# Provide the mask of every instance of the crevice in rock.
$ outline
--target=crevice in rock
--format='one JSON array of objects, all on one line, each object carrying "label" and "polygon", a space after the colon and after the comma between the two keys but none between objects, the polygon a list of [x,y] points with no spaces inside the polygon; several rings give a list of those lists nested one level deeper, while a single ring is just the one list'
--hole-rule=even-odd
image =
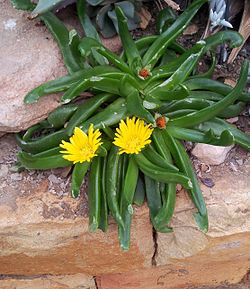
[{"label": "crevice in rock", "polygon": [[152,266],[155,266],[153,267],[157,266],[157,263],[156,258],[158,254],[158,244],[157,240],[158,238],[158,234],[154,228],[152,228],[152,236],[154,244],[154,250],[151,261]]},{"label": "crevice in rock", "polygon": [[23,275],[7,274],[0,274],[0,280],[16,279],[19,280],[31,280],[39,278],[43,278],[45,279],[50,276],[55,276],[57,275],[49,274],[40,274],[28,276],[27,275]]},{"label": "crevice in rock", "polygon": [[242,279],[241,282],[242,283],[247,283],[248,284],[249,283],[250,285],[250,269],[249,269]]},{"label": "crevice in rock", "polygon": [[96,289],[98,289],[98,286],[96,276],[93,276],[93,278],[95,285]]}]

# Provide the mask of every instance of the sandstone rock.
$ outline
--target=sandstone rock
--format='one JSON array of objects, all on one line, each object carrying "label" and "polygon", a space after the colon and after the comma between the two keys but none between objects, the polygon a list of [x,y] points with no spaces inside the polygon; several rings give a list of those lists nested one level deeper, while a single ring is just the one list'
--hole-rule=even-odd
[{"label": "sandstone rock", "polygon": [[[99,289],[150,289],[154,288],[175,289],[185,289],[203,285],[210,286],[225,282],[231,284],[238,283],[250,268],[250,195],[249,186],[250,156],[246,153],[234,156],[238,158],[244,158],[244,162],[237,172],[230,171],[228,167],[222,165],[214,167],[208,176],[212,178],[215,184],[213,188],[202,187],[208,210],[210,225],[209,231],[206,235],[199,231],[192,216],[195,211],[194,207],[187,194],[182,190],[178,193],[175,214],[171,224],[175,231],[170,234],[163,234],[157,233],[154,247],[148,215],[148,209],[144,207],[140,209],[135,209],[135,216],[132,228],[132,245],[129,252],[121,252],[117,240],[116,226],[111,222],[109,232],[105,234],[101,232],[93,233],[88,233],[88,225],[85,186],[79,200],[73,200],[69,195],[67,180],[60,175],[60,171],[34,172],[20,172],[21,177],[12,177],[11,165],[15,160],[16,149],[12,136],[5,135],[0,141],[0,162],[5,171],[0,178],[0,274],[15,274],[29,276],[40,274],[55,274],[60,275],[82,273],[98,276],[97,280]],[[152,256],[157,266],[151,267]],[[59,194],[62,183],[64,190],[63,194]]]},{"label": "sandstone rock", "polygon": [[183,35],[193,35],[198,32],[199,28],[198,27],[196,24],[191,24],[188,26],[187,27],[183,32]]},{"label": "sandstone rock", "polygon": [[1,276],[0,279],[0,288],[3,289],[61,289],[96,289],[95,283],[93,277],[82,274],[77,274],[73,275],[53,276],[50,275],[30,277],[23,277],[17,276],[19,277]]},{"label": "sandstone rock", "polygon": [[192,154],[198,158],[201,162],[212,165],[217,165],[222,164],[225,160],[228,153],[232,148],[232,146],[226,147],[216,146],[205,144],[198,143],[192,151]]},{"label": "sandstone rock", "polygon": [[[1,9],[0,14],[1,54],[0,52],[0,92],[2,96],[0,102],[1,111],[0,128],[0,136],[2,132],[17,132],[26,129],[32,125],[46,118],[49,113],[60,105],[58,96],[54,95],[43,97],[38,103],[30,105],[25,105],[22,101],[28,92],[37,86],[47,81],[64,75],[67,73],[64,67],[61,55],[57,45],[53,38],[44,25],[37,20],[29,21],[27,18],[28,14],[14,9],[8,0],[0,0]],[[103,39],[104,44],[114,52],[118,52],[121,48],[121,42],[118,36],[111,39]],[[69,20],[69,15],[67,10],[62,13],[62,18],[67,19],[66,23],[69,29],[75,28],[81,30],[78,20],[73,17]]]},{"label": "sandstone rock", "polygon": [[[198,289],[200,285],[202,289],[212,289],[214,285],[225,284],[236,284],[242,280],[242,278],[246,273],[250,265],[249,257],[250,241],[250,233],[245,234],[239,234],[210,240],[208,248],[195,256],[178,260],[172,259],[167,265],[155,267],[151,269],[140,270],[135,272],[129,272],[121,274],[110,274],[99,276],[97,278],[98,289],[148,289],[158,288],[171,289]],[[242,245],[239,247],[233,245],[241,239]],[[231,288],[237,289],[242,288],[237,285]],[[229,289],[226,286],[219,289]],[[245,289],[250,287],[241,287]],[[167,245],[165,248],[168,250]]]},{"label": "sandstone rock", "polygon": [[119,36],[114,36],[114,37],[106,39],[102,37],[101,38],[103,45],[109,49],[113,52],[117,53],[121,51],[122,45],[121,41]]},{"label": "sandstone rock", "polygon": [[[0,155],[1,165],[7,166],[8,172],[0,176],[0,274],[9,274],[30,276],[41,274],[57,274],[61,275],[68,274],[84,273],[92,275],[115,272],[122,272],[151,266],[151,259],[153,252],[152,228],[150,224],[148,211],[147,207],[136,208],[131,235],[131,248],[127,253],[121,250],[118,243],[117,228],[112,219],[107,233],[100,232],[92,233],[88,232],[88,213],[86,191],[86,185],[82,190],[80,199],[76,200],[69,195],[69,180],[56,175],[61,182],[50,181],[52,171],[37,172],[22,171],[19,178],[11,178],[11,170],[14,162],[17,149],[14,140],[11,136],[6,135],[0,139]],[[60,188],[62,183],[65,189]]]},{"label": "sandstone rock", "polygon": [[[208,188],[202,184],[202,189],[206,202],[208,211],[210,227],[206,235],[199,231],[192,216],[195,211],[191,202],[187,194],[182,190],[177,196],[177,202],[174,217],[171,224],[175,232],[168,234],[157,233],[157,249],[155,257],[155,262],[157,266],[153,269],[121,274],[107,274],[98,278],[98,284],[101,289],[115,289],[115,284],[119,283],[119,289],[129,289],[133,288],[142,289],[160,288],[169,289],[177,289],[196,288],[196,286],[207,285],[209,289],[213,285],[217,285],[221,283],[232,284],[240,282],[250,267],[250,181],[249,177],[250,167],[250,159],[248,156],[237,172],[233,172],[224,166],[215,167],[211,176],[215,184],[214,188]],[[231,288],[237,288],[241,288],[236,286]]]},{"label": "sandstone rock", "polygon": [[51,35],[43,25],[37,20],[29,21],[27,18],[27,13],[16,10],[12,7],[10,1],[6,0],[0,0],[1,9],[0,14],[1,54],[0,52],[0,89],[1,97],[0,104],[1,110],[0,127],[0,131],[14,132],[23,130],[45,118],[49,113],[59,105],[58,98],[54,96],[50,96],[42,98],[37,104],[27,105],[23,103],[24,96],[32,89],[44,82],[61,76],[66,73],[58,47]]}]

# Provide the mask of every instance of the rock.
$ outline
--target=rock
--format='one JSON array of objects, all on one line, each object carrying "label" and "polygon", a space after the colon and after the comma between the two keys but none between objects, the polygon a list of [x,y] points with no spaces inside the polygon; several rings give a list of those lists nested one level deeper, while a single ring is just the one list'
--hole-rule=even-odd
[{"label": "rock", "polygon": [[144,30],[145,29],[148,27],[150,20],[151,22],[152,17],[151,13],[145,8],[147,7],[142,7],[140,11],[138,13],[141,20],[140,23],[140,28]]},{"label": "rock", "polygon": [[8,276],[0,276],[0,281],[1,289],[14,289],[12,288],[21,289],[96,289],[95,283],[93,277],[82,274],[76,274],[74,275],[69,275],[55,276],[47,275],[43,276],[27,277],[18,276],[18,277],[12,276],[14,277]]},{"label": "rock", "polygon": [[0,0],[1,7],[0,16],[1,49],[0,56],[0,91],[1,95],[0,104],[1,109],[0,132],[15,132],[23,130],[45,118],[53,110],[59,105],[58,97],[54,96],[43,97],[38,103],[26,106],[23,102],[24,96],[31,90],[42,83],[66,74],[62,59],[57,45],[48,31],[38,20],[29,21],[27,18],[28,13],[13,9],[9,0]]},{"label": "rock", "polygon": [[[242,235],[230,236],[207,241],[208,247],[195,256],[184,258],[179,260],[171,259],[167,265],[155,267],[150,269],[139,270],[135,272],[129,272],[121,274],[110,274],[99,276],[97,278],[98,289],[117,289],[117,284],[119,284],[119,289],[129,289],[133,288],[140,289],[151,289],[155,288],[174,289],[216,289],[212,286],[223,284],[227,284],[227,286],[218,287],[217,289],[241,289],[238,285],[230,287],[229,284],[236,284],[240,282],[249,268],[250,233]],[[242,287],[242,289],[249,288],[249,282],[246,287]],[[164,248],[169,251],[166,243]],[[242,245],[237,245],[240,239]]]},{"label": "rock", "polygon": [[8,167],[7,165],[1,165],[0,168],[0,177],[6,177],[8,173],[9,172]]},{"label": "rock", "polygon": [[57,184],[61,182],[61,179],[57,177],[53,174],[50,174],[48,178],[48,180],[52,183],[56,183]]},{"label": "rock", "polygon": [[234,117],[227,119],[227,122],[232,123],[232,124],[237,122],[239,119],[239,117]]},{"label": "rock", "polygon": [[122,45],[121,41],[119,36],[114,36],[114,37],[106,39],[106,38],[101,37],[101,42],[102,40],[103,45],[113,52],[117,53],[121,51]]},{"label": "rock", "polygon": [[10,177],[12,181],[18,181],[22,180],[22,175],[18,173],[13,173],[13,175],[12,173]]},{"label": "rock", "polygon": [[[50,112],[60,105],[59,96],[51,95],[41,98],[38,103],[27,105],[23,104],[23,99],[28,92],[39,85],[45,82],[64,75],[67,73],[58,47],[52,36],[43,24],[37,20],[28,21],[28,13],[14,9],[8,0],[0,0],[1,7],[0,16],[0,26],[1,42],[0,63],[1,67],[0,74],[0,92],[2,96],[0,102],[1,111],[0,130],[0,136],[5,132],[16,132],[24,130],[36,123],[46,118]],[[115,52],[121,51],[121,42],[118,36],[111,39],[103,39],[104,44],[110,49]],[[77,22],[72,16],[72,20],[65,21],[69,29],[75,28],[81,30],[78,19]],[[62,18],[69,18],[67,13]]]},{"label": "rock", "polygon": [[[83,273],[90,275],[94,275],[115,272],[123,272],[151,266],[151,259],[154,248],[152,236],[152,229],[149,219],[148,207],[135,208],[131,236],[131,247],[129,251],[125,252],[121,250],[118,242],[117,227],[111,218],[108,233],[99,232],[90,233],[88,229],[88,211],[86,191],[86,184],[81,191],[81,197],[75,201],[70,195],[70,183],[66,186],[64,192],[57,182],[53,183],[49,181],[50,171],[34,172],[24,171],[20,173],[23,179],[17,182],[12,180],[10,173],[0,177],[0,184],[5,186],[0,188],[0,274],[29,276],[45,274],[59,275]],[[0,139],[0,158],[9,170],[15,162],[14,156],[16,147],[13,136],[7,135]],[[67,179],[61,178],[61,182],[67,183]],[[52,190],[56,191],[54,195]]]},{"label": "rock", "polygon": [[192,151],[192,154],[200,160],[200,161],[210,165],[217,165],[222,164],[225,160],[228,153],[232,148],[233,146],[224,147],[198,143],[194,148]]},{"label": "rock", "polygon": [[[35,172],[31,173],[27,171],[21,172],[22,180],[16,182],[11,179],[11,172],[0,176],[0,274],[0,283],[2,287],[8,281],[14,282],[22,288],[17,279],[13,281],[9,275],[22,275],[26,277],[20,280],[28,287],[35,275],[51,275],[46,279],[60,278],[52,275],[66,275],[84,274],[97,276],[98,289],[129,289],[133,288],[142,289],[162,288],[167,289],[186,289],[204,285],[210,288],[221,283],[232,284],[238,283],[248,271],[250,264],[250,181],[249,177],[250,165],[250,154],[236,173],[224,166],[214,166],[212,174],[208,175],[215,182],[212,188],[201,185],[208,211],[210,226],[207,235],[199,231],[193,217],[196,211],[187,193],[182,189],[177,195],[175,213],[170,225],[174,228],[174,232],[167,234],[157,233],[153,241],[152,234],[152,228],[149,222],[148,209],[144,206],[140,208],[135,207],[135,214],[132,226],[131,250],[127,252],[122,252],[117,241],[117,227],[111,219],[109,230],[106,234],[99,231],[95,233],[88,232],[87,203],[86,186],[83,186],[80,199],[75,200],[70,197],[69,186],[66,185],[62,195],[57,194],[61,191],[60,184],[66,182],[61,176],[61,183],[49,182],[49,176],[53,175],[51,171]],[[1,165],[7,166],[7,172],[11,171],[11,166],[15,161],[16,146],[12,136],[6,135],[0,139],[0,155]],[[35,277],[37,283],[29,288],[39,288],[40,277]],[[235,155],[235,159],[240,159],[240,153]],[[44,279],[45,285],[50,284]],[[151,268],[151,264],[157,265]]]},{"label": "rock", "polygon": [[193,35],[198,32],[199,29],[197,25],[195,24],[191,24],[184,30],[183,35]]},{"label": "rock", "polygon": [[[197,288],[199,286],[208,286],[200,288],[211,289],[220,284],[235,284],[241,281],[249,269],[250,265],[250,181],[249,177],[250,167],[250,156],[240,168],[237,174],[229,169],[220,166],[213,168],[213,178],[215,185],[211,188],[201,185],[207,206],[210,226],[207,235],[198,230],[193,217],[194,209],[193,205],[188,196],[183,190],[177,194],[176,207],[174,217],[171,223],[174,231],[168,234],[157,233],[156,239],[157,249],[155,255],[155,259],[156,267],[135,272],[129,272],[121,274],[108,274],[97,278],[98,289],[117,289],[116,285],[119,281],[119,289],[131,289],[129,288],[144,289],[160,288],[169,289],[180,289]],[[249,288],[250,282],[246,287],[239,285],[224,288],[240,289],[238,288]],[[225,287],[217,287],[221,289]]]},{"label": "rock", "polygon": [[236,163],[237,162],[239,166],[242,166],[244,163],[243,159],[236,159]]},{"label": "rock", "polygon": [[[58,12],[59,16],[62,20],[69,30],[75,29],[82,38],[84,35],[83,29],[75,12],[75,8],[71,5],[72,6],[67,6],[66,9],[63,9]],[[116,53],[120,52],[122,45],[120,38],[117,34],[116,36],[109,38],[105,38],[100,35],[101,40],[104,46],[106,47],[113,52]]]}]

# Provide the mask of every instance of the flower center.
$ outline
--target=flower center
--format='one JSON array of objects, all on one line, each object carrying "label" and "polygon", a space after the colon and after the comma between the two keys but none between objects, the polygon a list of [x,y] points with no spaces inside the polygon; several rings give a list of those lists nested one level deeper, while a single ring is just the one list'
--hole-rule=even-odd
[{"label": "flower center", "polygon": [[92,147],[88,144],[85,145],[85,146],[80,149],[81,155],[84,156],[90,156],[95,153],[94,152],[94,151]]},{"label": "flower center", "polygon": [[127,149],[132,152],[134,152],[141,148],[141,139],[136,136],[131,136],[131,137],[128,142],[127,145]]}]

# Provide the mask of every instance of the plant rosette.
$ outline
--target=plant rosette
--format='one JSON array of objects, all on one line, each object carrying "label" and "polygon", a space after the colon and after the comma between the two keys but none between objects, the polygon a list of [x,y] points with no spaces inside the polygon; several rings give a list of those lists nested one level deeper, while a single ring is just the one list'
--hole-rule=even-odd
[{"label": "plant rosette", "polygon": [[[161,14],[160,35],[146,36],[134,42],[128,30],[127,20],[121,9],[117,5],[116,10],[119,32],[124,50],[119,56],[111,52],[100,43],[96,37],[86,37],[81,40],[77,34],[72,35],[53,13],[41,15],[43,20],[57,40],[69,73],[65,76],[40,85],[26,95],[25,103],[33,103],[46,94],[62,93],[62,106],[52,112],[46,120],[17,135],[17,141],[22,150],[18,155],[19,166],[30,169],[48,169],[73,165],[72,180],[72,196],[77,197],[86,172],[89,168],[89,218],[90,230],[107,230],[109,211],[118,225],[119,238],[122,249],[128,250],[130,242],[130,230],[134,204],[141,205],[146,198],[149,209],[151,222],[157,232],[171,232],[170,221],[173,215],[176,197],[176,184],[181,184],[187,191],[196,209],[194,216],[198,226],[205,233],[208,229],[208,220],[207,211],[198,180],[182,141],[188,141],[223,146],[238,144],[247,149],[250,149],[250,137],[229,123],[225,119],[236,116],[245,109],[246,103],[250,101],[250,94],[243,91],[247,83],[248,62],[243,63],[238,82],[234,88],[211,79],[215,63],[213,52],[217,45],[227,42],[233,47],[238,46],[242,43],[242,38],[237,32],[227,31],[218,33],[198,42],[187,51],[175,41],[206,0],[196,0],[170,25],[166,25],[168,18]],[[197,73],[197,65],[203,56],[211,54],[211,67],[203,74]],[[88,91],[94,96],[83,101],[81,94]],[[78,14],[85,30],[86,18],[83,12]],[[81,5],[82,0],[76,4]]]}]

